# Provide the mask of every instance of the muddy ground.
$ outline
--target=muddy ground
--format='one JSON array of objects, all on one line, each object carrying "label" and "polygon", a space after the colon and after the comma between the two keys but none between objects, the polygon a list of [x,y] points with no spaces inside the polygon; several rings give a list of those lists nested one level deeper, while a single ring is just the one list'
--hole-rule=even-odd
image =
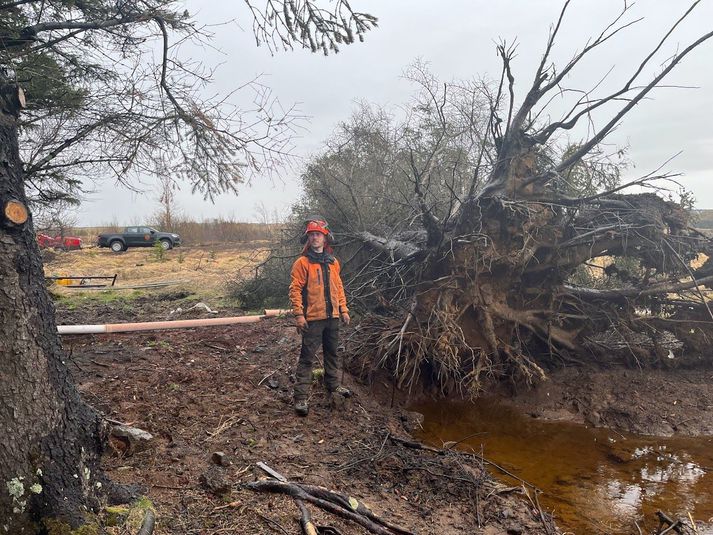
[{"label": "muddy ground", "polygon": [[[300,342],[289,319],[275,319],[252,325],[127,334],[62,337],[71,371],[85,399],[111,419],[145,429],[156,437],[147,450],[127,453],[119,442],[103,459],[111,479],[138,486],[154,501],[160,515],[157,533],[198,534],[239,533],[299,533],[299,511],[291,498],[246,491],[244,484],[267,476],[254,464],[261,460],[293,481],[321,485],[364,501],[379,515],[414,532],[446,534],[465,533],[557,533],[523,490],[508,488],[492,479],[477,458],[451,452],[446,455],[410,449],[396,439],[409,440],[420,419],[406,409],[415,401],[397,393],[395,407],[391,407],[391,390],[380,381],[370,387],[348,375],[343,380],[357,395],[342,406],[334,407],[317,381],[314,386],[310,415],[304,420],[294,415],[291,405],[291,377]],[[549,379],[534,387],[496,392],[497,399],[535,418],[571,421],[646,435],[713,435],[713,369],[692,369],[671,360],[664,369],[642,369],[635,366],[571,366],[550,370]],[[188,290],[177,289],[117,299],[92,298],[58,301],[58,324],[142,321],[212,316],[203,309],[187,311],[198,298]],[[338,533],[367,533],[364,529],[310,505],[317,524],[334,526]],[[225,452],[230,465],[217,467],[211,460],[213,452]],[[241,311],[219,302],[218,315],[240,315]]]},{"label": "muddy ground", "polygon": [[[300,342],[289,319],[273,319],[252,325],[108,335],[62,336],[68,354],[67,363],[84,398],[108,418],[149,431],[155,438],[144,451],[127,451],[123,442],[114,440],[102,463],[110,477],[119,482],[139,485],[157,508],[159,519],[156,534],[300,533],[298,508],[290,497],[247,491],[244,484],[266,476],[255,464],[261,460],[293,481],[324,486],[359,499],[385,520],[421,534],[555,534],[548,518],[520,488],[507,487],[494,481],[477,458],[450,451],[444,455],[407,447],[397,439],[409,440],[419,417],[405,410],[401,399],[391,409],[389,396],[379,385],[367,386],[347,375],[343,382],[356,393],[353,398],[335,406],[318,383],[314,384],[309,417],[296,417],[291,406],[291,376]],[[106,303],[90,301],[78,306],[58,303],[58,324],[140,321],[163,319],[180,306],[185,307],[186,292],[174,291],[158,296]],[[336,528],[322,533],[361,534],[367,530],[308,504],[316,524]],[[220,467],[211,460],[215,452],[227,454]],[[179,316],[206,316],[205,312],[193,311]],[[238,311],[221,309],[220,315],[232,315]]]},{"label": "muddy ground", "polygon": [[530,389],[521,389],[514,395],[500,395],[499,400],[515,406],[523,412],[537,418],[570,421],[643,435],[668,436],[694,436],[713,435],[713,368],[689,369],[646,369],[619,367],[602,370],[592,367],[552,369],[547,380]]}]

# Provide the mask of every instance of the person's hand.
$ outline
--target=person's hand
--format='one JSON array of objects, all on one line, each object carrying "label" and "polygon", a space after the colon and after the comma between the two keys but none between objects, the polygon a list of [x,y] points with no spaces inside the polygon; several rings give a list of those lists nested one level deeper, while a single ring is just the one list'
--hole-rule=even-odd
[{"label": "person's hand", "polygon": [[300,315],[296,317],[296,327],[298,334],[302,334],[307,331],[308,327],[308,324],[306,318],[302,315]]},{"label": "person's hand", "polygon": [[349,325],[350,321],[350,317],[348,313],[347,314],[346,312],[341,314],[341,320],[345,325]]}]

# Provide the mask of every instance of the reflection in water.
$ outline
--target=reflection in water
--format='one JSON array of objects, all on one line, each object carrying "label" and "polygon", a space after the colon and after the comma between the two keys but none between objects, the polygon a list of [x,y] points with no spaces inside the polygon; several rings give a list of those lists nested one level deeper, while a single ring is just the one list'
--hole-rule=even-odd
[{"label": "reflection in water", "polygon": [[472,438],[462,442],[460,446],[482,452],[485,456],[545,491],[540,500],[544,508],[553,512],[559,525],[564,529],[579,535],[594,533],[621,534],[636,533],[635,521],[646,532],[657,526],[655,511],[660,510],[672,516],[687,518],[689,512],[697,519],[709,522],[705,527],[698,526],[700,534],[713,535],[713,437],[687,438],[664,438],[627,435],[604,429],[595,429],[570,423],[541,421],[526,417],[509,408],[482,399],[476,404],[438,402],[420,404],[412,408],[425,415],[424,429],[419,438],[436,446],[479,433]]}]

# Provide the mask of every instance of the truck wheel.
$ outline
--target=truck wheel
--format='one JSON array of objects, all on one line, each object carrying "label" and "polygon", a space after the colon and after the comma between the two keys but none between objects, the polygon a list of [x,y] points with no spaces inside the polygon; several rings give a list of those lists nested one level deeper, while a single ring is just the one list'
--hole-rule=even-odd
[{"label": "truck wheel", "polygon": [[110,242],[110,247],[113,252],[118,253],[123,251],[124,250],[124,246],[122,242],[117,240]]},{"label": "truck wheel", "polygon": [[172,249],[173,246],[170,240],[166,239],[162,239],[160,240],[161,246],[164,250],[168,250]]}]

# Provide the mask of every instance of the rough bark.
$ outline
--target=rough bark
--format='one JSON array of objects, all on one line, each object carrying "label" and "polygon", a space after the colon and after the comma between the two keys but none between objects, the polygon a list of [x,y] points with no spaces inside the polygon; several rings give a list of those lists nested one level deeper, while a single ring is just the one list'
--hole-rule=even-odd
[{"label": "rough bark", "polygon": [[[0,425],[3,435],[0,445],[0,533],[31,533],[40,529],[45,519],[57,519],[75,526],[81,523],[84,514],[98,505],[98,496],[106,482],[99,469],[99,455],[102,448],[100,420],[95,412],[81,401],[78,392],[70,380],[56,328],[54,309],[45,286],[43,269],[31,219],[19,227],[4,219],[0,223],[0,374]],[[21,163],[18,152],[17,122],[19,111],[17,103],[8,98],[12,84],[0,76],[0,163],[0,204],[12,198],[26,204]]]}]

